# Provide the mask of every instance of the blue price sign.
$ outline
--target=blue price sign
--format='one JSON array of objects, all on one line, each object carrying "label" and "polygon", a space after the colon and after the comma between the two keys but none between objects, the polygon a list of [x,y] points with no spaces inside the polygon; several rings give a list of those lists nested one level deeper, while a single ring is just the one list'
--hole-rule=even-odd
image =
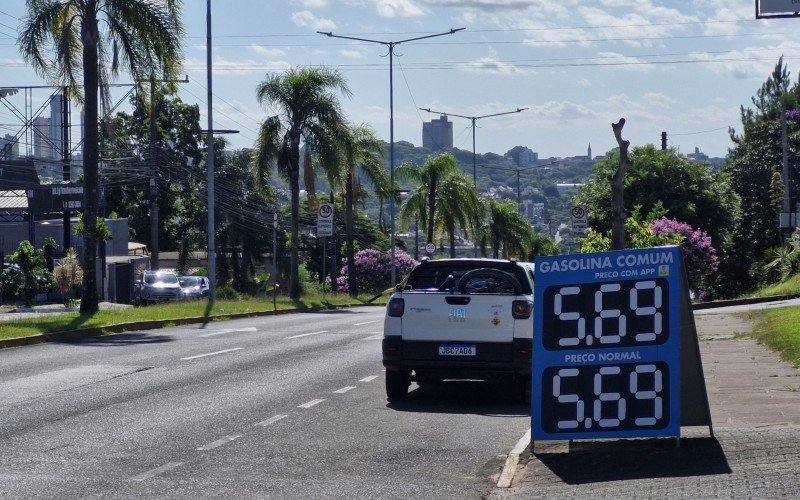
[{"label": "blue price sign", "polygon": [[535,299],[531,418],[532,440],[676,436],[680,434],[681,302],[683,295],[681,252],[678,246],[536,258]]}]

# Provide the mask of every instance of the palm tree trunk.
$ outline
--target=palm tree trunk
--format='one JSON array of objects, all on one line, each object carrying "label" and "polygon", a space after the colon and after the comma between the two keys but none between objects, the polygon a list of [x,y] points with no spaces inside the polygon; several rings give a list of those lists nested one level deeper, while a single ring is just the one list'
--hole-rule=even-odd
[{"label": "palm tree trunk", "polygon": [[350,295],[354,297],[358,295],[355,264],[354,232],[353,185],[353,178],[351,172],[347,177],[345,188],[345,213],[346,235],[347,258],[348,274],[348,286]]},{"label": "palm tree trunk", "polygon": [[315,181],[312,161],[311,150],[306,142],[304,150],[304,158],[303,167],[304,183],[307,194],[310,209],[317,207],[317,203],[315,185]]},{"label": "palm tree trunk", "polygon": [[300,204],[299,197],[299,148],[293,147],[290,163],[289,178],[291,205],[291,226],[290,251],[289,295],[291,299],[300,299],[299,270],[299,208]]},{"label": "palm tree trunk", "polygon": [[82,297],[80,307],[80,313],[92,313],[97,312],[99,299],[97,290],[96,267],[97,244],[96,223],[98,212],[98,166],[99,162],[98,105],[99,70],[98,65],[98,45],[99,35],[96,18],[90,9],[89,18],[84,18],[81,27],[81,37],[83,57],[83,80],[85,96],[84,111],[84,138],[83,147],[84,179],[83,214],[84,230],[84,272]]},{"label": "palm tree trunk", "polygon": [[455,238],[454,229],[448,231],[450,251],[450,255],[451,259],[456,257],[455,242]]},{"label": "palm tree trunk", "polygon": [[427,241],[429,243],[434,241],[434,221],[435,211],[436,181],[432,179],[430,186],[430,191],[428,197]]}]

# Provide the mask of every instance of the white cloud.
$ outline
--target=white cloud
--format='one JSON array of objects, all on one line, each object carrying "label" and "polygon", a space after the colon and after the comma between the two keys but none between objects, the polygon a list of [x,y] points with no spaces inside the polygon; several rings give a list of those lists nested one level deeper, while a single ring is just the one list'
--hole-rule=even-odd
[{"label": "white cloud", "polygon": [[302,7],[306,9],[320,9],[325,7],[329,4],[327,0],[290,0],[289,4]]},{"label": "white cloud", "polygon": [[664,108],[668,109],[677,102],[673,99],[661,93],[645,93],[643,97],[646,102],[650,105],[657,107]]},{"label": "white cloud", "polygon": [[784,42],[776,46],[768,47],[747,47],[740,50],[734,50],[724,53],[701,53],[697,52],[689,54],[692,59],[706,63],[704,66],[719,75],[741,79],[753,79],[762,81],[771,73],[779,57],[784,54],[796,53],[800,48],[800,44],[793,42]]},{"label": "white cloud", "polygon": [[652,66],[642,59],[613,52],[599,52],[597,55],[597,62],[601,64],[616,65],[621,69],[625,69],[630,71],[647,72],[651,70]]},{"label": "white cloud", "polygon": [[292,20],[298,27],[310,27],[316,30],[333,30],[337,27],[335,22],[326,18],[320,18],[314,15],[311,11],[306,10],[292,13]]},{"label": "white cloud", "polygon": [[577,82],[580,86],[585,87],[589,87],[593,86],[592,82],[590,80],[586,79],[582,79]]},{"label": "white cloud", "polygon": [[374,0],[378,15],[385,18],[410,17],[418,17],[423,16],[429,13],[427,9],[418,5],[412,0]]},{"label": "white cloud", "polygon": [[549,124],[553,120],[570,121],[590,119],[596,119],[598,116],[596,112],[590,108],[579,104],[568,101],[550,101],[540,105],[532,106],[531,110],[534,115],[540,118],[546,118]]},{"label": "white cloud", "polygon": [[345,57],[352,59],[364,59],[365,55],[361,52],[357,50],[344,49],[340,51],[340,54]]},{"label": "white cloud", "polygon": [[[265,72],[271,72],[284,71],[291,68],[291,63],[282,60],[262,61],[257,61],[252,59],[244,60],[230,60],[219,56],[215,56],[213,62],[213,76],[249,75],[254,74],[262,74]],[[183,67],[186,72],[200,72],[205,73],[206,69],[206,59],[199,59],[188,58],[183,60]]]},{"label": "white cloud", "polygon": [[511,74],[517,74],[523,72],[512,63],[503,62],[493,58],[484,57],[467,63],[463,63],[459,65],[460,69],[467,71],[489,73],[502,74],[506,75]]},{"label": "white cloud", "polygon": [[286,54],[283,50],[275,48],[270,48],[255,44],[251,44],[248,48],[255,53],[262,56],[270,58],[277,58],[286,57]]}]

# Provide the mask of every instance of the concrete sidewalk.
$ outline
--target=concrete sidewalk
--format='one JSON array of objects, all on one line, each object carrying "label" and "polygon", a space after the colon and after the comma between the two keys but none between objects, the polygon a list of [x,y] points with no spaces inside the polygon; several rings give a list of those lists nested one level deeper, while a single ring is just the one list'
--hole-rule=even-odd
[{"label": "concrete sidewalk", "polygon": [[683,428],[680,448],[676,448],[672,439],[650,440],[576,441],[571,445],[565,441],[536,443],[535,455],[523,456],[510,488],[493,490],[491,499],[573,498],[800,498],[800,371],[780,360],[776,354],[745,336],[753,328],[749,322],[728,312],[709,310],[695,315],[711,411],[715,437],[709,438],[707,428]]}]

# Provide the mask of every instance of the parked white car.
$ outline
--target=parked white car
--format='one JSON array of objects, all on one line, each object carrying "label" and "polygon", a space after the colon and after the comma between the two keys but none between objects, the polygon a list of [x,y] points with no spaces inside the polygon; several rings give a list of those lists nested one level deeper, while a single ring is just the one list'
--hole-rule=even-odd
[{"label": "parked white car", "polygon": [[470,379],[511,378],[518,381],[523,399],[529,402],[533,327],[533,286],[534,264],[508,260],[481,259],[444,259],[432,261],[425,260],[412,270],[408,278],[391,297],[387,306],[384,324],[383,363],[386,369],[386,392],[389,400],[406,398],[411,380],[420,384],[437,382],[445,379]]}]

